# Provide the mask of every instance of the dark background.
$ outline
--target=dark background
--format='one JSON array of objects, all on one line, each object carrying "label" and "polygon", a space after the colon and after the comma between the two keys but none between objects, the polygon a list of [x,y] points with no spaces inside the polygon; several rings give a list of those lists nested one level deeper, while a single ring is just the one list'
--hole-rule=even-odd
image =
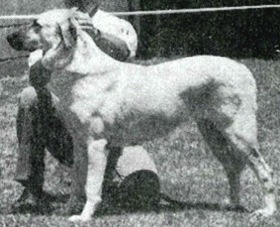
[{"label": "dark background", "polygon": [[[139,56],[146,58],[157,56],[186,55],[207,54],[223,55],[231,57],[245,57],[270,58],[278,57],[277,50],[280,44],[279,40],[280,28],[279,23],[280,13],[280,9],[260,9],[256,10],[231,11],[223,12],[210,12],[183,14],[154,16],[144,16],[140,17],[140,28],[141,26]],[[194,8],[232,6],[272,4],[279,4],[280,1],[265,0],[247,0],[243,1],[237,0],[217,1],[219,0],[205,1],[170,0],[150,1],[141,0],[140,4],[141,10],[171,9]]]},{"label": "dark background", "polygon": [[[145,16],[134,16],[128,17],[138,32],[139,40],[138,57],[146,59],[157,57],[187,56],[199,54],[209,54],[220,55],[239,58],[247,58],[252,57],[268,59],[271,58],[278,58],[278,47],[280,50],[280,44],[279,40],[280,28],[279,22],[280,14],[280,9],[272,9],[244,10],[220,12],[210,12],[194,13]],[[86,4],[89,2],[99,2],[101,9],[111,12],[116,11],[160,10],[169,9],[197,8],[231,6],[275,4],[280,4],[280,0],[214,0],[209,1],[195,0],[48,0],[0,0],[0,14],[4,15],[15,14],[30,14],[39,13],[52,8],[65,8],[65,1],[71,2],[71,4],[77,5],[80,3]],[[17,24],[25,22],[21,20],[0,20],[0,62],[9,59],[13,60],[12,65],[14,64],[17,58],[26,56],[26,53],[17,52],[12,50],[6,41],[6,35],[18,28]]]}]

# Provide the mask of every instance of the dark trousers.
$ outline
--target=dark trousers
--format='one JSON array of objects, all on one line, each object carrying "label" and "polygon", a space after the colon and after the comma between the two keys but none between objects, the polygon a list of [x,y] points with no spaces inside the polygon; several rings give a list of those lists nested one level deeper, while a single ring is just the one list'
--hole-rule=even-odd
[{"label": "dark trousers", "polygon": [[[17,133],[19,145],[19,155],[15,176],[15,180],[21,183],[33,193],[40,193],[44,180],[44,162],[45,148],[61,163],[70,167],[73,162],[73,144],[72,139],[65,127],[62,115],[56,107],[58,104],[58,98],[51,94],[47,89],[36,92],[33,87],[28,87],[20,94],[18,107],[17,122]],[[39,103],[38,98],[41,95],[42,96]]]}]

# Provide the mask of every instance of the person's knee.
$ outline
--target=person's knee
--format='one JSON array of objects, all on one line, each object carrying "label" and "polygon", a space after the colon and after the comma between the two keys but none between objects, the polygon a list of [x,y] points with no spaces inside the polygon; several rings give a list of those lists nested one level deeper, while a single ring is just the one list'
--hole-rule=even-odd
[{"label": "person's knee", "polygon": [[130,175],[124,179],[120,186],[118,190],[116,201],[124,208],[131,209],[149,209],[153,208],[159,203],[160,195],[160,184],[158,175],[155,172],[147,170],[141,170],[136,172],[135,172]]},{"label": "person's knee", "polygon": [[19,94],[18,98],[18,102],[19,108],[23,108],[24,109],[29,108],[33,106],[37,103],[37,94],[34,88],[32,87],[27,87]]}]

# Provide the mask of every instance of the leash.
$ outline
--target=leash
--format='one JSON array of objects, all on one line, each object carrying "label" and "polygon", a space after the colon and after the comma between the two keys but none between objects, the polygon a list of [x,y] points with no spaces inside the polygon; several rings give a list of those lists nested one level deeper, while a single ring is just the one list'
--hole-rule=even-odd
[{"label": "leash", "polygon": [[[157,15],[177,14],[196,13],[212,12],[233,11],[247,10],[268,9],[276,9],[280,8],[280,4],[273,4],[271,5],[261,5],[245,6],[241,6],[219,7],[198,8],[188,9],[180,9],[172,10],[174,9],[162,10],[141,11],[121,12],[107,12],[109,13],[116,16],[136,16]],[[38,15],[34,14],[32,15],[4,15],[0,16],[0,20],[29,20],[36,19]],[[94,11],[95,7],[92,7],[92,8],[89,12],[90,15],[95,13]]]}]

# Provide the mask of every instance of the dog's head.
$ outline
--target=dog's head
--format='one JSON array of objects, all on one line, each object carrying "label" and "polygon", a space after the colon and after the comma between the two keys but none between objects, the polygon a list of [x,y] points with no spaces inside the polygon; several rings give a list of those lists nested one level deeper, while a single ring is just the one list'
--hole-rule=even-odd
[{"label": "dog's head", "polygon": [[[53,65],[48,65],[50,62],[53,64],[55,59],[56,64],[55,68],[64,67],[66,62],[70,60],[73,54],[73,50],[77,43],[77,31],[79,27],[79,23],[75,20],[75,16],[76,10],[74,9],[69,10],[63,9],[58,9],[56,10],[52,10],[41,14],[34,20],[32,24],[17,31],[11,34],[7,38],[8,42],[14,49],[19,50],[29,51],[30,52],[39,49],[43,49],[43,56],[42,61],[45,66],[49,68],[53,68]],[[58,61],[61,59],[63,62]]]}]

